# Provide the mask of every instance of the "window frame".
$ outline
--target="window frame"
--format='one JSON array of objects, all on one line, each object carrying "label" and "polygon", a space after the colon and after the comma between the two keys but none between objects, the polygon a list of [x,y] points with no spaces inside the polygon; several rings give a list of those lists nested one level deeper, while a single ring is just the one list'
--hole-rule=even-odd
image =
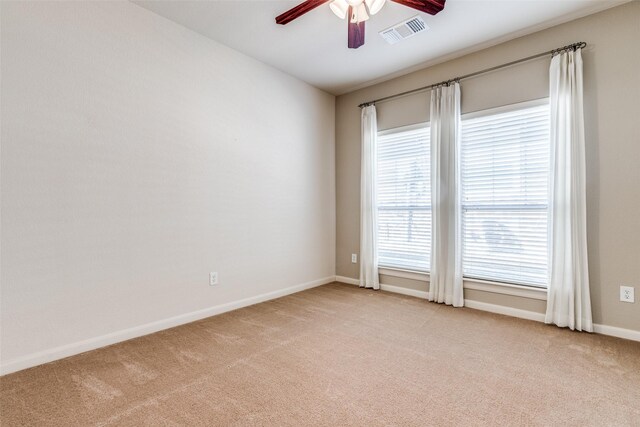
[{"label": "window frame", "polygon": [[[546,300],[547,286],[491,280],[467,276],[463,276],[464,288],[529,298],[542,300]],[[468,112],[461,115],[461,121],[491,115],[509,112],[544,105],[549,103],[549,97],[544,97],[537,99]],[[402,268],[383,265],[379,265],[379,274],[383,275],[428,282],[430,281],[430,272],[425,270]],[[426,127],[430,127],[430,121],[426,121],[414,124],[384,129],[378,132],[376,136],[382,136],[395,133],[414,130]],[[462,240],[460,244],[465,244]]]},{"label": "window frame", "polygon": [[[430,121],[426,121],[413,124],[384,129],[377,132],[377,138],[397,133],[408,132],[428,128],[429,130],[429,151],[431,150],[430,139]],[[403,272],[410,275],[413,274],[417,277],[422,274],[429,274],[430,270],[414,269],[407,267],[403,267],[391,266],[379,263],[379,256],[378,259],[378,264],[379,270],[388,271]],[[429,174],[431,174],[431,165],[429,165]],[[379,212],[379,207],[376,206],[376,211]],[[429,201],[430,208],[432,209],[431,205],[431,201]],[[376,152],[376,163],[377,159],[378,153]],[[376,145],[376,150],[378,149],[377,143]],[[376,198],[376,203],[377,205],[377,196]]]},{"label": "window frame", "polygon": [[[461,115],[461,127],[464,120],[479,118],[487,116],[494,115],[547,105],[549,104],[549,97],[545,97],[532,100],[505,105],[466,113]],[[480,283],[501,284],[507,286],[513,286],[546,291],[548,287],[548,283],[543,285],[513,281],[489,279],[485,278],[463,275],[463,279],[476,283]],[[463,213],[463,204],[461,200],[461,222]],[[547,199],[546,211],[548,212],[549,206],[549,199]],[[460,193],[462,193],[462,181],[459,184]],[[464,245],[464,240],[461,235],[461,245]],[[460,156],[462,156],[462,147],[460,147]],[[464,258],[462,261],[464,271]],[[548,227],[547,223],[547,232],[549,232]],[[550,173],[550,164],[549,166],[549,175]]]}]

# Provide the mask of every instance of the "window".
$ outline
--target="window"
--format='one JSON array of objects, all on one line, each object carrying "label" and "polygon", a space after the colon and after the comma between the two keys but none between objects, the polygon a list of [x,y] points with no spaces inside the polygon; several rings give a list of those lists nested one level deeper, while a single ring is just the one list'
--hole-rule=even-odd
[{"label": "window", "polygon": [[378,261],[380,266],[422,271],[428,271],[430,260],[431,232],[430,151],[429,137],[429,128],[423,125],[418,128],[414,127],[380,133],[377,142],[377,193],[378,215]]},{"label": "window", "polygon": [[464,117],[462,121],[461,172],[463,259],[463,273],[466,277],[545,287],[547,282],[547,228],[548,184],[550,167],[549,118],[549,104],[533,106],[528,107]]}]

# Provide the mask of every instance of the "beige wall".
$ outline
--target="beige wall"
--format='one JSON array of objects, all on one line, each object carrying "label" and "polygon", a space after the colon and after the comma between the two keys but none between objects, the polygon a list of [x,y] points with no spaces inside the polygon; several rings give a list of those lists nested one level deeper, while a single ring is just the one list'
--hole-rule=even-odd
[{"label": "beige wall", "polygon": [[[359,159],[360,154],[359,103],[423,86],[528,56],[578,41],[584,41],[589,44],[584,53],[586,142],[587,146],[588,236],[593,315],[596,323],[640,331],[640,300],[633,304],[619,302],[619,285],[633,285],[640,294],[640,78],[640,50],[637,45],[640,40],[640,1],[624,5],[483,50],[466,56],[338,97],[336,103],[337,275],[356,278],[359,266],[350,262],[351,253],[357,253],[359,248]],[[540,98],[548,96],[548,58],[519,65],[462,82],[462,109],[463,113]],[[429,96],[428,92],[378,104],[379,129],[385,129],[427,121]],[[466,298],[540,312],[545,308],[543,303],[477,291],[465,291]],[[426,290],[427,282],[407,284],[405,280],[397,285]]]},{"label": "beige wall", "polygon": [[[1,206],[1,361],[4,366],[15,366],[56,349],[92,347],[93,339],[159,321],[334,276],[335,272],[335,240],[334,97],[129,2],[1,2]],[[220,284],[210,288],[208,278],[210,270],[219,272]]]}]

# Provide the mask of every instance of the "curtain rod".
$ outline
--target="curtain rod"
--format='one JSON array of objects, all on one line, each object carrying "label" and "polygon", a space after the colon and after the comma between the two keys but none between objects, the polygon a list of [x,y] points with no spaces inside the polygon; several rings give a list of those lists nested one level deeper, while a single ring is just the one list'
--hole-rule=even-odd
[{"label": "curtain rod", "polygon": [[447,86],[454,82],[458,82],[461,80],[466,79],[521,63],[549,55],[553,56],[563,51],[580,49],[586,47],[586,42],[578,42],[566,46],[541,53],[517,60],[496,66],[478,71],[458,77],[448,80],[411,90],[388,96],[360,104],[359,107],[361,108],[385,101],[397,98],[411,94],[428,90],[436,87],[445,85]]}]

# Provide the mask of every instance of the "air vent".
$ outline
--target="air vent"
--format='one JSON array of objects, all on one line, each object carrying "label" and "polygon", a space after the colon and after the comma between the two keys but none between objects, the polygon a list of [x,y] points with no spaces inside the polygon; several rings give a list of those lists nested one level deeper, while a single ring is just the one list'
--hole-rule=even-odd
[{"label": "air vent", "polygon": [[384,30],[379,33],[389,44],[394,44],[400,41],[413,36],[418,33],[429,29],[429,28],[420,16],[417,15],[401,23]]}]

